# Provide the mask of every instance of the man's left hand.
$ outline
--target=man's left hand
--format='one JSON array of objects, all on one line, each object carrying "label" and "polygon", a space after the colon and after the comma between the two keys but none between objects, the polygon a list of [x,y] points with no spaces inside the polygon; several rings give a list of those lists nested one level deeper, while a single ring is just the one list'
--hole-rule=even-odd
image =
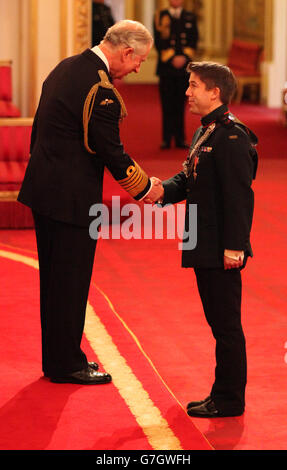
[{"label": "man's left hand", "polygon": [[224,268],[225,270],[228,269],[240,268],[243,264],[243,257],[239,257],[238,259],[231,258],[228,256],[224,255]]}]

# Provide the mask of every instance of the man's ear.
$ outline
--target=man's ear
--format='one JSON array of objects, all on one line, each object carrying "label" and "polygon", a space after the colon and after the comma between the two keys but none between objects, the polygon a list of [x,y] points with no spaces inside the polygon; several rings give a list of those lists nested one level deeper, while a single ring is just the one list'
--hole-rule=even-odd
[{"label": "man's ear", "polygon": [[134,53],[134,49],[131,47],[125,47],[123,50],[123,58],[128,58]]},{"label": "man's ear", "polygon": [[220,97],[221,93],[219,88],[218,87],[214,87],[212,90],[212,98],[215,100],[219,99],[220,101]]}]

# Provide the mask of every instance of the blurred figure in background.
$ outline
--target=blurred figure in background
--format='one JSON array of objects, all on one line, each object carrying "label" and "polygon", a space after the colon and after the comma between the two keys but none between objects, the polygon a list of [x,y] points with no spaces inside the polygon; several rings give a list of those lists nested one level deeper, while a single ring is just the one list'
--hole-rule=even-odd
[{"label": "blurred figure in background", "polygon": [[104,37],[107,30],[115,23],[110,7],[104,4],[104,0],[93,0],[92,9],[92,46],[99,44]]},{"label": "blurred figure in background", "polygon": [[183,0],[169,0],[170,8],[156,11],[154,19],[154,36],[155,44],[158,54],[157,74],[159,77],[159,87],[162,112],[162,139],[161,148],[164,149],[170,148],[173,137],[177,148],[186,148],[184,124],[184,111],[186,99],[185,93],[188,86],[188,74],[186,71],[186,66],[193,58],[197,46],[198,38],[197,18],[193,13],[188,11],[183,8]]}]

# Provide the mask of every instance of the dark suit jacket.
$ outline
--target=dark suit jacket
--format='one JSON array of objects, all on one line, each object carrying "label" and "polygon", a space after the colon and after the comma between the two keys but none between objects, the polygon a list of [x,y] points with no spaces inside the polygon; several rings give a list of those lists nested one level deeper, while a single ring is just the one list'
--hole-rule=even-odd
[{"label": "dark suit jacket", "polygon": [[154,34],[155,46],[158,53],[157,74],[161,76],[185,75],[186,73],[185,66],[181,69],[174,68],[171,63],[172,59],[175,55],[185,55],[188,61],[193,58],[193,53],[192,49],[196,49],[198,40],[198,34],[197,21],[196,17],[193,13],[183,9],[180,18],[176,19],[171,16],[168,9],[165,9],[160,11],[156,12],[154,20]]},{"label": "dark suit jacket", "polygon": [[[176,203],[186,199],[186,204],[197,204],[197,245],[193,250],[183,251],[182,256],[182,267],[197,267],[214,268],[223,266],[224,249],[244,251],[248,257],[253,255],[250,243],[250,234],[253,216],[254,196],[251,186],[255,176],[256,156],[247,128],[235,123],[227,114],[228,110],[226,106],[221,106],[202,120],[203,126],[199,128],[194,137],[192,145],[196,142],[203,129],[213,121],[217,122],[217,126],[214,132],[200,148],[199,161],[196,169],[197,175],[196,180],[192,175],[186,178],[185,173],[181,172],[163,183],[165,193],[163,204]],[[186,211],[186,232],[189,228],[188,211]]]},{"label": "dark suit jacket", "polygon": [[[81,54],[65,59],[52,71],[44,82],[41,97],[34,121],[31,140],[31,155],[18,200],[39,213],[61,221],[81,226],[88,226],[91,221],[89,210],[91,205],[102,202],[103,177],[105,165],[116,179],[126,187],[133,187],[132,195],[136,200],[144,196],[150,187],[150,182],[145,174],[125,152],[119,136],[119,121],[121,110],[121,103],[112,89],[100,86],[96,94],[88,129],[88,144],[95,154],[89,152],[84,143],[83,109],[85,101],[93,86],[100,80],[99,71],[104,70],[108,80],[112,80],[104,63],[92,50],[88,49]],[[131,181],[134,175],[138,177],[136,182]]]}]

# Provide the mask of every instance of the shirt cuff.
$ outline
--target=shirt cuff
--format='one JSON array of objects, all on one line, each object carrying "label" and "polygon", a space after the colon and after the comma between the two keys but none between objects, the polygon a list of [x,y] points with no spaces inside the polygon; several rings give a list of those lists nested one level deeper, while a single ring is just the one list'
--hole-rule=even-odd
[{"label": "shirt cuff", "polygon": [[147,193],[144,193],[146,194],[139,199],[137,200],[140,201],[141,201],[146,198],[149,193],[151,190],[153,186],[151,182],[151,184],[149,190],[148,189]]},{"label": "shirt cuff", "polygon": [[238,261],[240,257],[242,260],[244,257],[244,251],[237,251],[225,249],[224,251],[224,255],[230,258]]}]

